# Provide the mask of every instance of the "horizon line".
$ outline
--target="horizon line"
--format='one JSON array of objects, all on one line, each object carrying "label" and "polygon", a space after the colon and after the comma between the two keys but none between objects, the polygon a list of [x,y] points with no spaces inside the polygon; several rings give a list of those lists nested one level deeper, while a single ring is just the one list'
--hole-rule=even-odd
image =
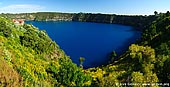
[{"label": "horizon line", "polygon": [[[153,14],[127,14],[113,13],[109,13],[95,12],[68,12],[54,11],[38,11],[34,12],[15,12],[17,13],[13,12],[9,13],[11,12],[1,12],[0,14],[18,14],[31,13],[44,13],[42,12],[46,13],[50,12],[48,13],[62,13],[75,14],[81,13],[88,14],[103,14],[116,15],[129,15],[130,16],[131,15],[136,16],[134,15],[139,16],[144,16],[155,15]],[[161,11],[160,13],[162,13]]]}]

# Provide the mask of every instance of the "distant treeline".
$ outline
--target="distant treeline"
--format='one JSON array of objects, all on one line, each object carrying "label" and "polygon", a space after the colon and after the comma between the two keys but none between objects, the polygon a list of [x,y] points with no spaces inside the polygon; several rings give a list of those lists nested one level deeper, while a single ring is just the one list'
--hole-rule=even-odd
[{"label": "distant treeline", "polygon": [[143,28],[147,26],[144,25],[147,25],[151,23],[152,21],[156,19],[156,16],[154,15],[149,16],[135,15],[136,16],[128,15],[123,15],[107,14],[99,14],[83,13],[77,13],[79,14],[75,14],[72,19],[73,21],[77,21],[90,22],[104,23],[119,24],[127,25],[136,27],[141,29],[145,29]]},{"label": "distant treeline", "polygon": [[41,21],[72,21],[89,22],[106,23],[116,24],[120,24],[132,26],[142,29],[144,29],[145,25],[147,25],[151,23],[152,21],[156,19],[156,16],[154,15],[147,16],[137,15],[124,15],[108,14],[104,14],[96,13],[98,14],[86,13],[65,13],[49,12],[38,12],[36,13],[28,13],[12,14],[0,14],[2,16],[3,16],[14,19],[22,19],[26,20]]}]

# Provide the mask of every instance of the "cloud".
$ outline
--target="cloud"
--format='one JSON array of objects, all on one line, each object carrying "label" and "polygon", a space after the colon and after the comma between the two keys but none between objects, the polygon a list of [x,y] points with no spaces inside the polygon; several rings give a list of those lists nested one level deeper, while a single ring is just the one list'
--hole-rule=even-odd
[{"label": "cloud", "polygon": [[38,5],[24,4],[19,4],[15,5],[11,5],[4,7],[0,8],[0,13],[20,13],[31,12],[35,12],[43,10],[45,7]]}]

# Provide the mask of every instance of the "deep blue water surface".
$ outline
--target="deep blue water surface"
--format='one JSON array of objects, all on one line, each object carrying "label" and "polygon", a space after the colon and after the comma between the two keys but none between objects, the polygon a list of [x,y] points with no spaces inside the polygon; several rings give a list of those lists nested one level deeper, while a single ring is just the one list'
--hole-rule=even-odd
[{"label": "deep blue water surface", "polygon": [[79,65],[79,59],[80,57],[84,57],[85,59],[83,66],[86,68],[100,66],[100,65],[108,63],[109,59],[109,54],[114,50],[119,54],[120,54],[127,49],[130,44],[136,41],[136,39],[140,38],[140,32],[133,29],[133,27],[121,25],[113,24],[92,23],[84,22],[53,22],[33,21],[29,21],[25,23],[30,23],[42,30],[46,30],[48,34],[65,52],[68,56],[70,56],[73,62]]}]

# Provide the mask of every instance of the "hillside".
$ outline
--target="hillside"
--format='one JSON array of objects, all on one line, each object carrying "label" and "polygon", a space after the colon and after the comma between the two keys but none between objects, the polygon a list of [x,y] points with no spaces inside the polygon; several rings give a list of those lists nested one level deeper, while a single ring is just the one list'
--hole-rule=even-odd
[{"label": "hillside", "polygon": [[116,59],[110,64],[109,65],[98,68],[89,69],[89,72],[98,73],[102,75],[94,77],[97,79],[96,83],[98,84],[97,86],[103,85],[107,87],[115,85],[125,87],[123,86],[141,87],[145,87],[147,84],[147,87],[168,86],[170,85],[170,66],[169,68],[170,62],[170,37],[169,39],[170,31],[170,14],[168,10],[167,13],[161,13],[156,15],[157,19],[147,26],[145,30],[143,31],[142,36],[142,40],[136,43],[137,44],[132,44],[126,52],[117,59]]},{"label": "hillside", "polygon": [[3,87],[35,87],[40,86],[40,87],[67,86],[83,86],[91,84],[87,82],[91,81],[91,79],[89,75],[84,74],[82,69],[76,66],[76,64],[73,64],[70,58],[67,56],[65,54],[59,47],[56,43],[52,41],[46,33],[45,31],[41,31],[37,28],[31,25],[26,24],[22,25],[14,24],[11,20],[4,18],[0,17],[0,86]]},{"label": "hillside", "polygon": [[31,25],[26,24],[22,25],[16,25],[10,19],[0,17],[0,77],[0,86],[11,87],[11,86],[18,87],[36,87],[34,86],[43,87],[41,86],[48,87],[63,87],[75,86],[80,87],[84,86],[97,87],[113,87],[117,86],[122,87],[126,86],[139,87],[145,87],[147,84],[147,87],[169,86],[170,78],[170,66],[169,68],[170,62],[170,37],[169,39],[170,31],[170,15],[169,11],[165,13],[156,14],[154,21],[151,17],[152,22],[148,23],[142,33],[142,39],[135,44],[132,44],[126,52],[117,59],[113,59],[109,65],[94,68],[90,68],[86,70],[84,70],[72,63],[71,59],[62,51],[56,43],[51,40],[45,31],[41,31],[37,28]]}]

